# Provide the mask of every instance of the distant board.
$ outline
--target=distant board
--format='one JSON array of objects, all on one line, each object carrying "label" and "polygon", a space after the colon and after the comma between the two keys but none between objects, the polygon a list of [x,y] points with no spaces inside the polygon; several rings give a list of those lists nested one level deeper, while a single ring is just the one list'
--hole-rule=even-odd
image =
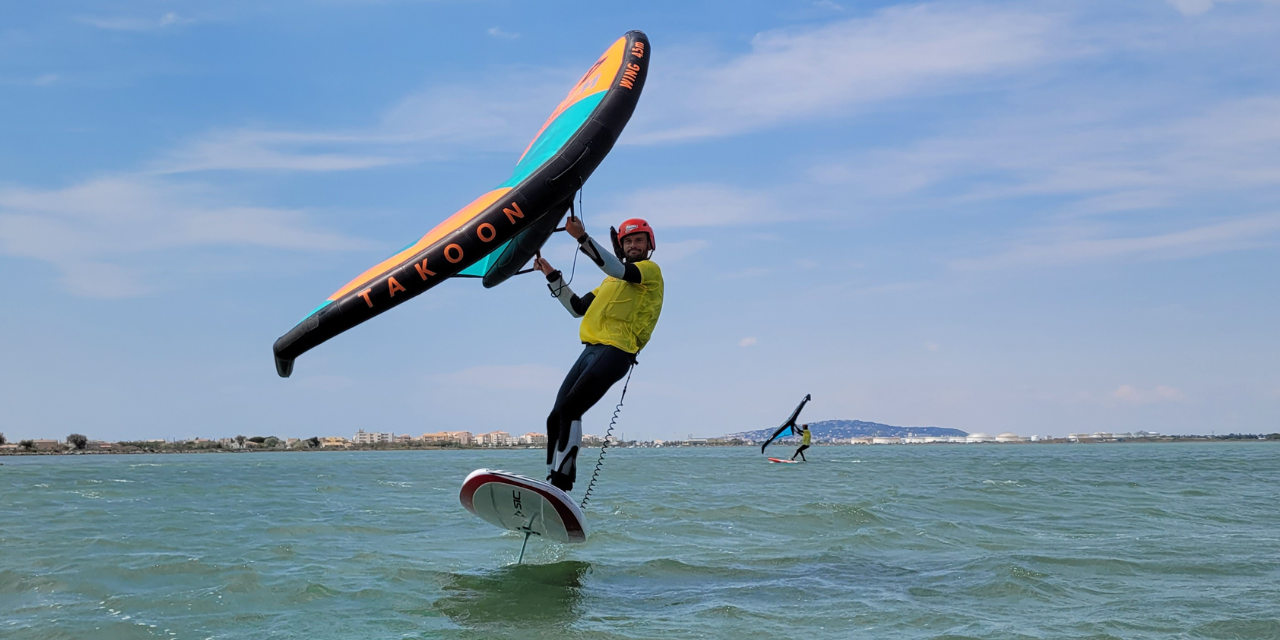
[{"label": "distant board", "polygon": [[562,543],[580,543],[586,540],[585,520],[577,504],[563,491],[545,482],[499,470],[479,469],[466,476],[458,499],[465,508],[487,522],[505,529],[539,536]]},{"label": "distant board", "polygon": [[798,464],[799,461],[790,460],[775,458],[768,458],[769,463],[783,463]]}]

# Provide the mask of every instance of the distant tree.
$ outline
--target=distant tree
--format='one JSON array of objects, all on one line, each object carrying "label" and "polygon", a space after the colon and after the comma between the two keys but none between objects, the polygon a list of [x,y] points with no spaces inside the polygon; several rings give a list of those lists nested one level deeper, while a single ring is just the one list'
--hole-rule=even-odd
[{"label": "distant tree", "polygon": [[312,448],[319,448],[321,445],[320,439],[317,437],[311,437],[306,440],[307,445]]},{"label": "distant tree", "polygon": [[30,451],[34,449],[34,444],[33,440],[28,439],[26,440],[22,440],[19,442],[19,446],[24,449]]},{"label": "distant tree", "polygon": [[86,447],[89,439],[83,435],[74,433],[66,437],[67,444],[73,445],[76,450],[84,450]]},{"label": "distant tree", "polygon": [[244,435],[236,435],[235,440],[241,449],[244,447],[244,443],[246,439]]},{"label": "distant tree", "polygon": [[246,440],[258,444],[262,444],[265,442],[266,438],[259,436],[254,436],[256,437],[251,437]]},{"label": "distant tree", "polygon": [[0,433],[0,445],[6,444],[7,442],[4,433]]},{"label": "distant tree", "polygon": [[279,438],[273,436],[265,438],[262,444],[269,448],[274,448],[278,446],[280,442]]}]

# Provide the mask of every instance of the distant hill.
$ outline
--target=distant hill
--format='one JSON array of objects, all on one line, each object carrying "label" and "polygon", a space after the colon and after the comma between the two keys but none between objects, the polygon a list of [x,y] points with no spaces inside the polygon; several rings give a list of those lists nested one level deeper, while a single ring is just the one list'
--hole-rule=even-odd
[{"label": "distant hill", "polygon": [[[821,442],[858,437],[869,437],[878,436],[885,437],[926,436],[938,437],[953,436],[967,437],[968,433],[957,429],[934,427],[903,427],[856,420],[829,420],[809,423],[813,440]],[[730,434],[724,438],[737,438],[759,442],[768,438],[777,427]]]}]

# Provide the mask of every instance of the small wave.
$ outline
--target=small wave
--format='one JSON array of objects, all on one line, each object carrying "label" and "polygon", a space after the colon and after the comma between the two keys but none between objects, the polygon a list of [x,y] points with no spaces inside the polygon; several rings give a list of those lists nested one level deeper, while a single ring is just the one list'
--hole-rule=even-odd
[{"label": "small wave", "polygon": [[1220,620],[1199,625],[1195,629],[1198,635],[1202,635],[1208,638],[1238,640],[1273,640],[1280,637],[1280,620],[1265,618],[1252,620]]}]

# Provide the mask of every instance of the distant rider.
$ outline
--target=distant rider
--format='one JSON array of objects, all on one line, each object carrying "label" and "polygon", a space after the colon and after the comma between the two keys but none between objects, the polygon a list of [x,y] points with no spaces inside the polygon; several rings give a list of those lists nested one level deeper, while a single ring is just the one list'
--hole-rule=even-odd
[{"label": "distant rider", "polygon": [[801,445],[791,457],[792,461],[798,454],[802,459],[803,461],[808,462],[803,453],[803,452],[810,447],[811,439],[811,433],[808,424],[802,424],[801,429],[802,441]]},{"label": "distant rider", "polygon": [[570,491],[576,478],[576,459],[582,439],[581,417],[636,363],[635,356],[649,341],[662,309],[664,285],[660,267],[649,259],[656,246],[653,230],[645,220],[635,218],[624,221],[616,234],[610,229],[614,250],[610,251],[587,234],[581,221],[572,215],[566,223],[566,231],[578,241],[579,249],[609,276],[596,289],[582,297],[575,295],[566,284],[561,273],[539,256],[534,266],[546,275],[552,293],[573,317],[582,317],[579,336],[586,346],[562,383],[547,422],[548,446],[547,454],[548,478],[551,484],[565,491]]}]

